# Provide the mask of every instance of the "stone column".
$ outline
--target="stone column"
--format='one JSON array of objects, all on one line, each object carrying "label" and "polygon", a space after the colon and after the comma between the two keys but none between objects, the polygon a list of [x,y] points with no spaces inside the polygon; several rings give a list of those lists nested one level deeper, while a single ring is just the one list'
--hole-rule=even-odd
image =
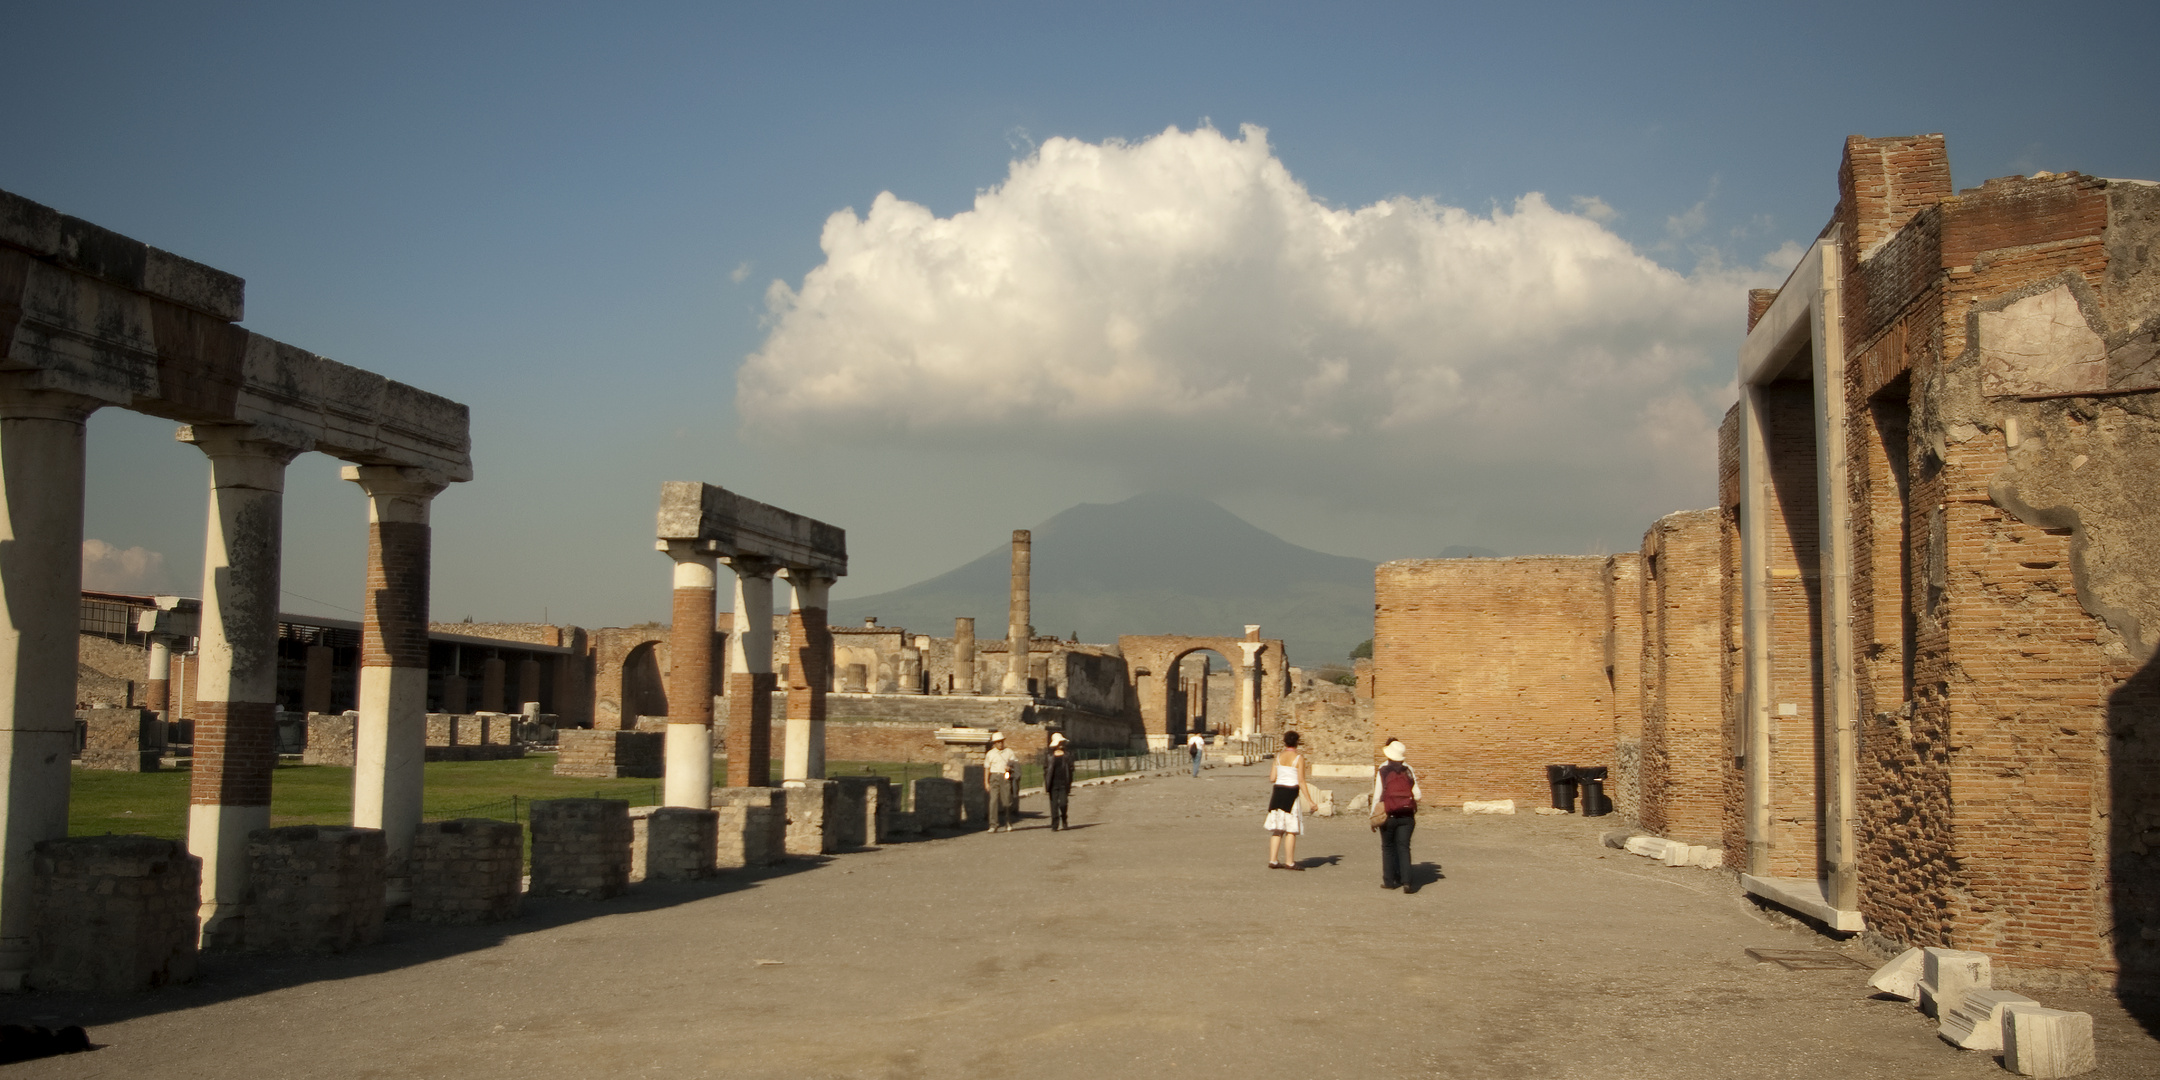
[{"label": "stone column", "polygon": [[960,617],[956,619],[952,693],[974,695],[977,691],[975,676],[975,620],[971,617]]},{"label": "stone column", "polygon": [[282,490],[285,468],[302,449],[256,437],[254,429],[242,426],[183,427],[178,437],[204,451],[212,465],[203,580],[198,695],[190,792],[189,851],[202,859],[202,940],[207,947],[238,948],[249,866],[248,833],[269,826],[271,782],[275,763],[277,644],[281,576]]},{"label": "stone column", "polygon": [[506,662],[491,650],[490,655],[483,661],[480,700],[476,712],[500,713],[505,711],[504,700]]},{"label": "stone column", "polygon": [[148,635],[148,652],[143,707],[161,714],[161,719],[167,718],[171,697],[170,688],[172,636],[163,634]]},{"label": "stone column", "polygon": [[790,568],[786,571],[793,595],[789,629],[790,652],[783,781],[796,783],[825,778],[826,695],[833,658],[832,638],[828,624],[829,591],[835,579],[813,570]]},{"label": "stone column", "polygon": [[388,852],[387,899],[393,906],[409,901],[409,855],[422,815],[428,679],[432,499],[448,485],[445,480],[424,470],[383,466],[345,466],[340,476],[358,485],[368,500],[369,538],[362,625],[355,747],[353,825],[382,830]]},{"label": "stone column", "polygon": [[1028,694],[1028,652],[1032,630],[1030,582],[1031,570],[1031,534],[1029,530],[1015,530],[1012,535],[1009,623],[1009,638],[1007,667],[1001,688],[1003,694]]},{"label": "stone column", "polygon": [[517,681],[517,696],[513,704],[517,707],[512,711],[524,713],[528,704],[537,704],[540,700],[542,680],[542,663],[534,658],[528,657],[519,663]]},{"label": "stone column", "polygon": [[38,842],[66,837],[78,648],[85,463],[85,421],[100,403],[73,394],[0,388],[0,545],[0,691],[0,781],[5,802],[0,830],[0,991],[18,991],[32,959],[34,848]]},{"label": "stone column", "polygon": [[776,686],[772,666],[772,576],[777,568],[766,560],[737,556],[727,560],[735,575],[733,632],[729,637],[728,709],[729,723],[726,739],[728,762],[726,787],[761,787],[770,785],[770,694]]},{"label": "stone column", "polygon": [[1246,625],[1246,639],[1238,643],[1242,655],[1239,676],[1240,700],[1240,739],[1253,738],[1256,728],[1259,683],[1259,654],[1265,645],[1259,640],[1260,625]]},{"label": "stone column", "polygon": [[324,713],[330,711],[334,654],[330,646],[312,645],[306,649],[302,703],[302,713]]},{"label": "stone column", "polygon": [[673,561],[672,621],[668,641],[670,664],[665,751],[663,805],[707,810],[711,808],[713,745],[713,639],[716,632],[716,588],[718,552],[712,543],[673,539],[657,544]]}]

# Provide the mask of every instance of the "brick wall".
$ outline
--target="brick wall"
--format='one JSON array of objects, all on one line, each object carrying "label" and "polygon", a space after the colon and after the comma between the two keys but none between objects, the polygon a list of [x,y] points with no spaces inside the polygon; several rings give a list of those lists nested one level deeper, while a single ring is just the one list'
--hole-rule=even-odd
[{"label": "brick wall", "polygon": [[1722,839],[1725,766],[1721,674],[1723,641],[1721,515],[1715,509],[1675,513],[1659,520],[1646,535],[1643,550],[1647,629],[1642,635],[1643,684],[1641,825],[1661,835],[1703,845],[1717,845]]}]

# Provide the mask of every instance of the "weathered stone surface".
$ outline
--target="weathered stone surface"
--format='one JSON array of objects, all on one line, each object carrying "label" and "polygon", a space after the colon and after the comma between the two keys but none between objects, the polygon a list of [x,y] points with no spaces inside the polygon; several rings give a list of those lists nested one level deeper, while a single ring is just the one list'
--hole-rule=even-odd
[{"label": "weathered stone surface", "polygon": [[1467,801],[1462,804],[1462,812],[1466,814],[1506,814],[1511,815],[1515,813],[1515,804],[1512,798],[1502,800],[1476,801]]},{"label": "weathered stone surface", "polygon": [[1909,948],[1892,960],[1878,968],[1869,981],[1869,985],[1878,990],[1906,1000],[1915,1000],[1918,994],[1917,986],[1923,976],[1924,962],[1923,950],[1919,948]]},{"label": "weathered stone surface", "polygon": [[387,843],[381,830],[330,826],[291,826],[253,831],[248,837],[249,887],[244,907],[243,947],[251,952],[339,953],[380,939],[384,915]]},{"label": "weathered stone surface", "polygon": [[639,731],[564,730],[558,734],[559,757],[553,771],[555,775],[603,779],[626,778],[661,778],[664,771],[664,733]]},{"label": "weathered stone surface", "polygon": [[897,790],[885,776],[860,776],[837,778],[850,802],[848,831],[843,849],[883,843],[890,832],[890,815],[896,811]]},{"label": "weathered stone surface", "polygon": [[811,856],[831,853],[839,849],[829,831],[829,825],[842,827],[838,819],[843,816],[844,797],[837,782],[829,780],[810,780],[788,783],[786,804],[787,824],[785,851],[790,856]]},{"label": "weathered stone surface", "polygon": [[34,952],[25,982],[28,988],[41,991],[131,992],[192,979],[196,971],[201,860],[188,854],[181,842],[140,836],[101,836],[42,841],[35,846],[32,893]]},{"label": "weathered stone surface", "polygon": [[713,810],[690,807],[639,807],[631,811],[633,834],[632,857],[632,880],[695,880],[712,876],[716,867],[717,832],[719,815]]},{"label": "weathered stone surface", "polygon": [[765,787],[730,787],[714,789],[712,796],[713,808],[717,814],[715,854],[716,865],[724,868],[764,866],[779,862],[786,855],[787,815],[788,798],[784,789]]},{"label": "weathered stone surface", "polygon": [[523,826],[515,822],[470,818],[422,823],[416,833],[411,851],[411,902],[409,916],[414,921],[442,923],[486,923],[512,918],[518,914],[522,898]]},{"label": "weathered stone surface", "polygon": [[628,885],[631,865],[632,831],[627,801],[611,799],[558,799],[533,802],[531,814],[532,839],[530,892],[534,895],[553,895],[595,900],[618,896]]},{"label": "weathered stone surface", "polygon": [[913,781],[913,807],[922,831],[958,828],[961,823],[962,781],[939,777],[923,777]]},{"label": "weathered stone surface", "polygon": [[307,739],[303,755],[303,764],[351,767],[355,764],[357,713],[348,712],[340,714],[310,713],[307,718]]},{"label": "weathered stone surface", "polygon": [[80,757],[84,768],[108,771],[139,772],[157,771],[165,744],[165,726],[153,711],[131,708],[89,708],[76,714],[84,724],[84,748]]},{"label": "weathered stone surface", "polygon": [[1963,1049],[1997,1051],[2003,1050],[2002,1010],[2012,1004],[2039,1005],[2033,999],[2010,991],[1987,989],[1969,991],[1959,1005],[1943,1012],[1938,1029],[1939,1036],[1946,1041]]},{"label": "weathered stone surface", "polygon": [[2093,1040],[2092,1018],[2088,1013],[2063,1011],[2019,1003],[2006,1006],[2002,1019],[2003,1066],[2020,1075],[2045,1078],[2074,1076],[2095,1068],[2097,1063]]},{"label": "weathered stone surface", "polygon": [[1919,989],[1919,1007],[1928,1017],[1939,1018],[1945,1010],[1956,1008],[1971,990],[1992,988],[1991,958],[1979,952],[1930,947],[1923,950],[1923,971]]}]

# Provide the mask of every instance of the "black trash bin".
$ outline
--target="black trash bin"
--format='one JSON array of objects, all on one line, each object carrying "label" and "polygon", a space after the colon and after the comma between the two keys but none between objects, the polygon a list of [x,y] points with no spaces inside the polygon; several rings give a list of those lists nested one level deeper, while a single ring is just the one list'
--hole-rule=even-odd
[{"label": "black trash bin", "polygon": [[1608,774],[1608,767],[1579,767],[1574,770],[1580,788],[1583,803],[1582,816],[1602,816],[1611,812],[1612,804],[1604,795],[1603,786]]},{"label": "black trash bin", "polygon": [[1551,788],[1552,807],[1574,813],[1576,796],[1576,768],[1571,765],[1547,765],[1548,781]]}]

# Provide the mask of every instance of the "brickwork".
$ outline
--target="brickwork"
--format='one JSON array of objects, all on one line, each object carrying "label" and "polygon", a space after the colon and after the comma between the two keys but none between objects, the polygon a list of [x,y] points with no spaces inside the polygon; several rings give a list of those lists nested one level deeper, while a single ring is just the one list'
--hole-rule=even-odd
[{"label": "brickwork", "polygon": [[566,730],[558,733],[558,758],[553,770],[553,775],[604,779],[627,778],[659,778],[663,775],[665,735],[661,732]]},{"label": "brickwork", "polygon": [[415,834],[410,856],[410,919],[420,922],[463,924],[494,922],[514,918],[521,910],[524,826],[518,823],[475,818],[422,822]]},{"label": "brickwork", "polygon": [[269,806],[272,771],[276,764],[276,705],[266,702],[234,702],[203,700],[194,705],[193,760],[190,776],[190,803],[198,805]]},{"label": "brickwork", "polygon": [[665,715],[669,707],[662,673],[668,668],[668,628],[655,622],[630,627],[597,629],[591,633],[592,696],[591,727],[600,730],[634,729],[638,715]]},{"label": "brickwork", "polygon": [[1641,806],[1637,818],[1646,829],[1665,837],[1708,846],[1722,842],[1724,801],[1723,704],[1720,680],[1723,648],[1721,551],[1722,529],[1718,510],[1680,512],[1661,519],[1645,537],[1642,560],[1649,629],[1641,635],[1643,723],[1641,738]]},{"label": "brickwork", "polygon": [[772,693],[777,684],[775,673],[730,673],[727,684],[728,723],[725,733],[727,763],[726,782],[727,787],[763,787],[770,784]]},{"label": "brickwork", "polygon": [[[1606,650],[1604,673],[1612,703],[1612,729],[1615,751],[1605,790],[1621,817],[1642,821],[1642,747],[1645,704],[1655,691],[1654,680],[1657,668],[1646,663],[1648,617],[1644,554],[1626,551],[1607,558],[1605,568],[1606,606]],[[1622,745],[1630,749],[1628,753],[1617,753]]]},{"label": "brickwork", "polygon": [[1772,876],[1816,880],[1823,872],[1819,779],[1822,773],[1821,558],[1813,395],[1808,383],[1781,382],[1762,387],[1770,496],[1764,500],[1770,634],[1770,754],[1768,787],[1774,812],[1764,866],[1755,871]]},{"label": "brickwork", "polygon": [[714,811],[687,807],[640,807],[631,811],[632,835],[631,875],[632,881],[655,880],[696,880],[709,877],[715,872],[718,816]]},{"label": "brickwork", "polygon": [[307,718],[307,740],[303,755],[303,764],[351,767],[355,765],[357,713],[336,714],[310,713]]},{"label": "brickwork", "polygon": [[1721,634],[1721,730],[1724,742],[1722,848],[1729,853],[1727,865],[1746,872],[1747,808],[1744,765],[1746,752],[1745,685],[1740,520],[1743,480],[1741,452],[1741,403],[1734,404],[1725,415],[1719,428],[1717,469],[1720,518]]},{"label": "brickwork", "polygon": [[364,621],[361,645],[361,666],[366,667],[428,668],[428,614],[431,538],[431,526],[417,522],[384,521],[370,524],[367,578],[367,606],[371,617]]},{"label": "brickwork", "polygon": [[714,720],[713,697],[716,653],[724,639],[714,631],[715,589],[711,587],[676,587],[672,594],[672,618],[669,635],[668,706],[666,714],[672,722],[710,726]]},{"label": "brickwork", "polygon": [[1606,591],[1604,558],[1533,557],[1510,559],[1411,560],[1385,563],[1376,572],[1374,739],[1397,737],[1408,743],[1428,799],[1439,803],[1508,798],[1537,805],[1549,798],[1544,769],[1548,763],[1609,764],[1612,753],[1612,690],[1604,676]]},{"label": "brickwork", "polygon": [[196,972],[201,859],[189,855],[182,842],[147,837],[106,835],[37,842],[33,852],[34,877],[31,890],[33,954],[25,981],[27,989],[49,992],[128,993],[191,980]]},{"label": "brickwork", "polygon": [[1296,688],[1284,697],[1271,730],[1300,732],[1302,749],[1314,765],[1370,766],[1377,762],[1370,699],[1357,697],[1351,687],[1307,679],[1307,684]]},{"label": "brickwork", "polygon": [[629,881],[633,833],[627,801],[611,799],[555,799],[531,803],[531,844],[530,893],[536,896],[562,896],[591,900],[607,899],[623,892]]},{"label": "brickwork", "polygon": [[153,711],[131,708],[91,708],[77,714],[85,726],[85,742],[81,757],[83,768],[109,771],[140,772],[156,771],[165,745],[165,726]]},{"label": "brickwork", "polygon": [[787,799],[784,789],[766,787],[726,787],[713,791],[713,808],[717,814],[716,833],[716,865],[725,868],[765,866],[780,862],[786,855]]},{"label": "brickwork", "polygon": [[254,831],[248,838],[249,882],[244,921],[244,949],[261,952],[337,953],[380,940],[384,916],[387,846],[381,830],[324,826],[288,826]]}]

